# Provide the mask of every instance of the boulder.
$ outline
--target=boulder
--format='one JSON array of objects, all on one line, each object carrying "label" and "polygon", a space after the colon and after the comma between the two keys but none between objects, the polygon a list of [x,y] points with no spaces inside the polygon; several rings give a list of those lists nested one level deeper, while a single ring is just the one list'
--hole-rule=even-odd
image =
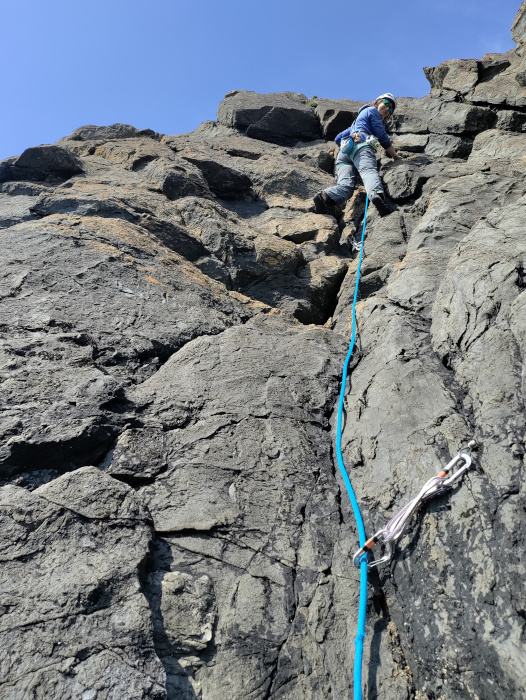
[{"label": "boulder", "polygon": [[234,91],[227,94],[221,103],[218,110],[218,120],[221,124],[242,130],[246,130],[247,135],[251,138],[285,145],[293,143],[299,140],[306,141],[318,139],[321,135],[319,123],[312,108],[306,105],[307,100],[304,96],[293,93],[278,93],[260,94],[248,91]]},{"label": "boulder", "polygon": [[275,234],[286,240],[298,243],[315,240],[322,232],[327,231],[335,235],[338,233],[338,226],[336,221],[332,216],[320,215],[311,213],[298,215],[288,210],[278,210],[274,209],[266,212],[258,217],[256,227],[263,232]]},{"label": "boulder", "polygon": [[189,196],[207,196],[209,189],[205,179],[202,175],[200,170],[190,163],[180,160],[176,162],[172,160],[166,161],[159,159],[155,159],[147,164],[143,170],[143,175],[150,183],[156,187],[171,201]]},{"label": "boulder", "polygon": [[439,134],[452,134],[470,136],[492,127],[495,122],[495,114],[490,110],[485,108],[467,104],[454,102],[444,102],[431,112],[429,123],[429,132]]},{"label": "boulder", "polygon": [[338,150],[336,144],[330,143],[321,140],[307,144],[303,144],[300,142],[294,147],[288,149],[288,155],[313,168],[321,170],[332,175],[334,171],[335,160],[335,156]]},{"label": "boulder", "polygon": [[122,481],[133,484],[142,484],[162,473],[167,468],[167,454],[164,434],[160,426],[147,426],[139,428],[127,428],[119,436],[114,447],[106,457],[102,467],[108,474]]},{"label": "boulder", "polygon": [[67,150],[55,145],[45,145],[26,149],[21,156],[15,159],[9,159],[9,162],[0,169],[0,181],[15,180],[43,181],[50,178],[56,181],[65,180],[83,172],[83,168],[80,159]]},{"label": "boulder", "polygon": [[107,126],[84,125],[74,130],[65,140],[78,141],[104,141],[118,139],[133,138],[143,136],[155,138],[161,138],[158,134],[149,129],[140,130],[130,125],[117,123]]},{"label": "boulder", "polygon": [[474,59],[453,59],[444,62],[435,68],[424,68],[424,71],[433,89],[439,89],[450,90],[460,94],[464,95],[474,88],[479,79],[479,62]]},{"label": "boulder", "polygon": [[510,49],[506,54],[496,53],[491,53],[485,54],[479,62],[480,82],[488,82],[492,80],[511,66],[515,62],[516,52]]}]

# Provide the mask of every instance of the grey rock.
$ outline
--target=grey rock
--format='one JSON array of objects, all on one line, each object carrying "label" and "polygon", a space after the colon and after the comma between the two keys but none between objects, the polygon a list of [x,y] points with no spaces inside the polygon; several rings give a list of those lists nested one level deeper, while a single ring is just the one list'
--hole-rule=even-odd
[{"label": "grey rock", "polygon": [[232,91],[225,96],[218,109],[218,121],[225,126],[230,126],[247,131],[249,137],[286,145],[298,140],[309,141],[321,137],[319,124],[312,109],[305,104],[307,100],[305,96],[292,93],[271,93],[263,95],[248,91]]},{"label": "grey rock", "polygon": [[[149,138],[123,138],[100,142],[78,142],[67,138],[62,144],[81,156],[94,156],[90,160],[95,162],[99,159],[138,174],[134,181],[163,194],[170,200],[193,195],[210,196],[209,189],[199,169],[187,161],[179,157],[167,146]],[[123,177],[118,184],[123,184]]]},{"label": "grey rock", "polygon": [[423,69],[424,73],[430,84],[432,90],[441,90],[443,83],[443,81],[449,70],[448,60],[436,66],[432,67],[424,67]]},{"label": "grey rock", "polygon": [[[218,344],[204,338],[189,345],[165,365],[160,373],[137,389],[136,400],[153,399],[155,414],[166,426],[171,466],[162,478],[163,488],[142,487],[140,493],[146,500],[159,529],[165,533],[156,551],[156,566],[182,580],[179,571],[187,572],[190,595],[196,578],[205,576],[214,582],[214,597],[207,593],[199,602],[217,605],[217,620],[213,640],[200,642],[200,632],[194,635],[195,643],[214,644],[214,666],[203,665],[207,651],[200,658],[182,637],[194,622],[180,626],[188,613],[183,599],[170,624],[178,650],[178,663],[191,671],[194,686],[207,696],[226,681],[236,697],[281,688],[299,649],[309,662],[293,685],[297,695],[305,683],[316,692],[321,661],[332,665],[347,636],[344,625],[330,614],[331,601],[344,594],[339,578],[324,575],[338,531],[337,507],[330,481],[329,436],[324,412],[332,400],[345,343],[324,329],[307,329],[269,318],[220,335]],[[332,681],[322,680],[323,688],[344,689],[346,681],[336,676]],[[204,614],[190,601],[199,630],[203,628]],[[278,369],[292,360],[296,373],[284,375]],[[336,572],[345,575],[347,563],[342,551]],[[191,425],[183,427],[190,400],[193,417]],[[294,619],[292,638],[287,641],[290,617]],[[292,566],[297,572],[297,588],[291,583]],[[214,475],[206,455],[214,455]],[[225,534],[231,520],[234,536]],[[256,362],[262,371],[253,373]],[[280,338],[280,353],[274,352]]]},{"label": "grey rock", "polygon": [[[485,476],[473,487],[476,495],[487,489],[493,494],[488,503],[481,502],[483,516],[492,519],[494,528],[513,540],[523,517],[517,510],[523,496],[513,497],[503,510],[496,509],[494,504],[499,494],[516,490],[513,464],[520,460],[524,450],[522,441],[515,442],[515,436],[523,433],[523,397],[517,372],[521,364],[522,332],[518,330],[524,302],[522,275],[524,249],[521,221],[524,211],[524,197],[515,204],[496,209],[474,226],[459,248],[458,255],[451,260],[440,288],[433,311],[432,333],[434,346],[441,356],[449,355],[459,382],[465,388],[472,400],[474,418],[481,431],[490,430],[493,437],[487,441],[481,461]],[[504,583],[509,566],[513,564],[519,550],[512,548],[509,554],[512,561],[493,555],[485,584],[480,562],[471,554],[467,564],[476,571],[476,592],[481,604],[482,618],[495,616],[506,600],[513,608],[515,595],[522,595],[519,588]],[[524,692],[524,680],[513,673],[512,668],[518,660],[518,650],[512,642],[507,653],[488,636],[491,653],[488,657],[493,665],[500,665],[507,679],[503,682],[515,693]],[[495,586],[495,601],[487,591],[487,586]],[[486,459],[493,466],[485,470]]]},{"label": "grey rock", "polygon": [[433,88],[451,90],[461,94],[465,94],[475,87],[479,78],[479,62],[474,59],[454,59],[445,62],[435,69],[424,69],[428,78]]},{"label": "grey rock", "polygon": [[[1,284],[4,323],[14,330],[2,339],[2,370],[5,438],[2,447],[2,475],[6,476],[27,468],[64,470],[100,461],[116,437],[117,426],[124,420],[126,403],[121,395],[123,387],[137,371],[155,371],[152,359],[166,359],[171,352],[202,332],[217,333],[230,325],[240,311],[245,319],[251,314],[246,305],[232,298],[226,305],[208,313],[198,297],[217,294],[214,283],[178,256],[149,238],[144,230],[120,219],[85,218],[80,228],[76,227],[78,220],[52,216],[42,220],[47,223],[29,222],[4,230],[5,259]],[[186,288],[185,301],[174,299],[174,290]],[[63,274],[68,258],[76,261],[69,275]]]},{"label": "grey rock", "polygon": [[[124,126],[82,128],[56,145],[79,161],[83,171],[64,179],[51,173],[37,181],[7,179],[1,185],[2,248],[0,333],[2,528],[0,695],[11,698],[152,698],[156,700],[321,700],[350,697],[360,578],[352,560],[359,538],[334,452],[340,373],[353,328],[351,311],[359,262],[350,244],[361,236],[366,196],[360,185],[338,218],[313,214],[312,195],[332,184],[334,145],[319,139],[352,116],[353,101],[309,100],[292,92],[271,96],[235,93],[220,107],[225,123],[206,122],[190,134],[164,136]],[[399,208],[383,218],[369,207],[356,312],[356,343],[344,398],[343,455],[370,537],[474,436],[479,440],[472,467],[452,491],[427,502],[413,519],[390,565],[371,573],[364,659],[364,697],[388,700],[522,697],[526,692],[523,658],[525,490],[521,476],[526,458],[523,379],[526,336],[525,162],[519,71],[523,44],[516,51],[443,64],[429,72],[433,85],[430,97],[402,99],[388,128],[396,145],[409,156],[397,164],[380,155],[380,174]],[[292,131],[314,118],[318,138]],[[277,127],[279,144],[246,135],[267,137]],[[4,180],[17,159],[0,163]]]},{"label": "grey rock", "polygon": [[524,56],[523,56],[519,65],[515,78],[521,87],[526,87],[526,61]]},{"label": "grey rock", "polygon": [[7,194],[0,194],[0,228],[8,228],[19,223],[36,218],[32,210],[38,199],[38,197],[24,195],[14,196]]},{"label": "grey rock", "polygon": [[523,1],[514,19],[511,29],[511,33],[513,40],[519,44],[526,43],[526,2]]},{"label": "grey rock", "polygon": [[526,114],[510,110],[499,111],[495,127],[498,129],[522,132],[526,130]]},{"label": "grey rock", "polygon": [[397,134],[425,134],[429,133],[444,134],[469,135],[490,127],[494,124],[495,116],[491,110],[478,106],[441,99],[433,96],[418,99],[414,98],[400,98],[398,107],[391,119],[390,130]]},{"label": "grey rock", "polygon": [[[210,137],[209,131],[202,133],[193,132],[188,139],[178,140],[177,147],[177,155],[187,160],[193,160],[197,162],[210,161],[211,157],[222,166],[236,171],[239,179],[243,173],[252,183],[252,190],[249,194],[246,189],[238,195],[244,199],[255,199],[267,208],[272,207],[286,208],[306,212],[312,209],[312,198],[319,190],[330,186],[332,179],[327,173],[328,159],[332,159],[331,148],[319,141],[307,146],[302,142],[298,141],[295,146],[284,147],[275,144],[259,142],[240,134],[226,134],[221,130],[226,127],[214,128]],[[254,209],[257,214],[261,213],[256,205]],[[248,185],[248,181],[243,179],[245,189]]]},{"label": "grey rock", "polygon": [[31,211],[34,217],[42,218],[47,216],[60,214],[81,216],[93,216],[107,218],[120,218],[134,223],[137,219],[132,211],[120,202],[111,199],[101,198],[92,195],[84,196],[75,190],[68,189],[44,194],[37,198],[32,198]]},{"label": "grey rock", "polygon": [[429,136],[422,134],[397,134],[392,140],[397,150],[400,150],[410,152],[423,152],[429,140]]},{"label": "grey rock", "polygon": [[318,239],[326,233],[334,238],[338,232],[338,226],[336,221],[333,217],[325,215],[309,214],[294,215],[293,213],[286,210],[279,211],[275,209],[268,211],[259,217],[254,223],[262,232],[275,234],[286,240],[296,243],[300,243]]},{"label": "grey rock", "polygon": [[469,163],[480,168],[487,168],[491,169],[492,164],[505,164],[507,173],[509,173],[510,164],[516,171],[524,171],[524,164],[522,158],[522,146],[524,138],[521,134],[505,132],[497,130],[489,130],[482,133],[475,138],[472,151],[469,157]]},{"label": "grey rock", "polygon": [[423,99],[427,108],[429,103],[429,110],[426,115],[426,109],[422,110],[422,102],[415,98],[406,97],[398,99],[398,105],[396,110],[386,126],[389,133],[392,132],[396,134],[425,134],[429,133],[429,120],[434,106],[434,112],[438,108],[439,102],[430,101],[428,97]]},{"label": "grey rock", "polygon": [[148,426],[141,428],[127,428],[119,436],[115,445],[109,452],[101,466],[108,474],[128,483],[141,484],[155,477],[167,468],[167,458],[164,434],[160,426]]},{"label": "grey rock", "polygon": [[[57,479],[31,493],[14,485],[0,488],[2,523],[2,647],[0,693],[15,700],[25,697],[79,697],[166,698],[164,669],[155,653],[149,605],[141,589],[138,571],[147,554],[151,538],[151,527],[148,515],[132,490],[90,466]],[[29,595],[20,595],[21,582]]]},{"label": "grey rock", "polygon": [[473,140],[449,135],[431,135],[425,149],[426,155],[432,158],[438,158],[442,157],[453,158],[467,158],[469,155],[473,146]]},{"label": "grey rock", "polygon": [[504,55],[506,60],[490,61],[487,70],[488,78],[478,83],[471,93],[467,93],[467,98],[474,103],[481,103],[501,106],[522,107],[526,106],[526,98],[522,87],[516,77],[520,69],[521,59],[513,50]]},{"label": "grey rock", "polygon": [[[367,234],[365,239],[358,300],[362,302],[366,298],[376,295],[383,296],[381,291],[390,277],[394,277],[399,273],[400,265],[407,251],[407,242],[408,234],[406,217],[399,210],[386,217],[370,221],[367,226]],[[352,321],[350,314],[354,295],[358,260],[356,257],[349,267],[345,278],[339,290],[337,302],[332,319],[332,328],[343,335],[347,335]],[[351,223],[344,232],[350,238],[361,239],[361,229],[358,233]]]},{"label": "grey rock", "polygon": [[314,111],[319,118],[324,138],[333,139],[337,136],[337,134],[351,126],[358,114],[360,108],[367,103],[344,99],[340,100],[333,100],[321,99],[316,101],[317,105]]},{"label": "grey rock", "polygon": [[336,256],[322,256],[314,259],[302,267],[295,276],[278,276],[269,278],[264,281],[254,283],[247,288],[247,293],[272,306],[276,306],[291,313],[301,322],[305,324],[322,324],[328,319],[335,303],[336,294],[347,269],[346,261]]},{"label": "grey rock", "polygon": [[[250,138],[236,129],[222,125],[217,122],[206,122],[191,133],[184,135],[171,135],[162,137],[162,143],[168,145],[171,150],[190,159],[198,157],[210,159],[211,150],[216,161],[221,160],[222,164],[233,167],[242,171],[250,165],[247,161],[258,160],[265,156],[281,157],[286,156],[317,169],[332,173],[334,162],[334,144],[329,144],[322,140],[304,142],[300,140],[286,147],[279,145]],[[257,173],[257,165],[252,171]]]},{"label": "grey rock", "polygon": [[221,164],[213,160],[187,158],[190,162],[197,166],[202,173],[211,191],[219,197],[226,199],[238,199],[245,195],[250,195],[252,183],[249,177],[243,173],[230,167]]},{"label": "grey rock", "polygon": [[91,141],[96,140],[105,141],[117,139],[130,138],[142,136],[150,136],[155,137],[159,135],[149,129],[143,130],[139,130],[130,125],[117,123],[107,126],[102,126],[88,125],[77,128],[66,138],[73,141]]},{"label": "grey rock", "polygon": [[479,78],[479,66],[478,61],[471,59],[455,60],[448,62],[448,70],[444,77],[441,87],[447,90],[452,90],[461,94],[465,94],[471,90],[476,84]]},{"label": "grey rock", "polygon": [[430,205],[408,240],[408,253],[402,262],[398,275],[391,281],[386,289],[388,297],[405,307],[417,310],[425,316],[429,315],[444,267],[456,246],[469,231],[478,219],[495,207],[516,199],[520,196],[522,188],[508,178],[490,174],[475,174],[456,178],[439,187]]},{"label": "grey rock", "polygon": [[[20,181],[22,182],[4,182],[0,184],[0,192],[14,197],[19,196],[37,196],[52,189],[50,186],[42,183],[28,182]],[[5,206],[8,206],[6,199],[4,201]],[[5,163],[8,161],[2,161]]]},{"label": "grey rock", "polygon": [[[525,103],[525,97],[522,90],[523,70],[521,54],[523,50],[520,46],[517,51],[512,49],[505,54],[487,54],[479,60],[455,60],[446,61],[437,67],[424,69],[426,75],[432,86],[431,94],[435,97],[441,98],[446,95],[458,97],[470,104],[523,107]],[[521,26],[521,19],[523,10],[519,10],[517,27]]]},{"label": "grey rock", "polygon": [[321,170],[332,175],[334,171],[335,163],[335,156],[337,153],[337,149],[334,144],[327,143],[322,140],[306,144],[302,144],[302,142],[298,142],[295,146],[288,149],[288,154],[313,168]]},{"label": "grey rock", "polygon": [[[509,78],[507,69],[516,62],[516,55],[511,51],[506,54],[486,54],[481,60],[471,59],[454,59],[445,61],[437,67],[423,69],[431,85],[432,93],[439,96],[448,91],[453,93],[462,100],[471,101],[477,94],[480,96],[486,92],[490,96],[501,79],[494,81],[501,73],[506,72],[505,81]],[[492,98],[486,101],[492,103]],[[483,102],[479,99],[475,101]]]},{"label": "grey rock", "polygon": [[17,157],[10,157],[0,162],[0,186],[4,187],[6,185],[2,184],[12,179],[11,168],[12,164],[16,161]]},{"label": "grey rock", "polygon": [[226,265],[214,255],[204,256],[198,259],[195,264],[204,274],[224,284],[228,289],[232,289],[232,281]]},{"label": "grey rock", "polygon": [[409,160],[400,160],[388,165],[383,175],[383,181],[389,196],[396,200],[403,200],[417,195],[422,186],[429,177],[427,166],[429,162],[425,157],[419,157]]},{"label": "grey rock", "polygon": [[169,200],[173,200],[188,196],[206,196],[208,188],[204,182],[202,176],[197,175],[198,169],[192,170],[191,164],[179,163],[177,164],[172,162],[166,163],[157,159],[145,166],[143,173],[149,182],[158,188]]},{"label": "grey rock", "polygon": [[209,576],[196,577],[184,572],[172,571],[170,572],[157,572],[150,576],[148,583],[154,610],[158,608],[160,619],[154,618],[154,629],[157,628],[160,637],[159,644],[167,644],[166,652],[173,652],[177,655],[203,651],[212,640],[216,614],[214,594]]},{"label": "grey rock", "polygon": [[13,180],[43,181],[50,178],[60,181],[68,179],[72,176],[84,172],[79,159],[67,150],[55,145],[45,145],[26,149],[17,159],[10,159],[9,163],[0,170],[0,181]]}]

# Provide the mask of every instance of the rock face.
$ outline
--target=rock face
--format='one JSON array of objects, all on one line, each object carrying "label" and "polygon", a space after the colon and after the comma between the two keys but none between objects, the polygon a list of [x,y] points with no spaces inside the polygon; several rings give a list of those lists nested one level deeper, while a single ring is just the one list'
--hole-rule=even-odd
[{"label": "rock face", "polygon": [[[313,213],[312,195],[332,184],[335,133],[350,124],[362,102],[312,99],[293,93],[263,95],[236,91],[224,97],[216,122],[206,122],[189,135],[163,135],[125,125],[81,127],[54,145],[33,148],[0,164],[0,224],[4,257],[0,272],[2,409],[0,454],[1,582],[0,698],[102,700],[323,700],[351,697],[359,577],[351,558],[358,545],[356,527],[333,451],[340,375],[351,332],[351,308],[358,262],[350,246],[361,230],[366,196],[359,187],[338,219]],[[525,108],[522,72],[526,19],[524,2],[511,29],[518,48],[506,54],[451,61],[427,70],[432,94],[423,98],[402,98],[389,128],[404,160],[393,163],[383,155],[378,166],[395,211],[383,218],[369,209],[357,313],[358,337],[345,406],[343,453],[370,536],[473,436],[479,443],[471,470],[452,492],[428,503],[415,518],[392,563],[370,575],[363,697],[384,700],[501,700],[524,697],[526,490],[522,476],[525,462],[526,249],[524,226],[526,213]]]}]

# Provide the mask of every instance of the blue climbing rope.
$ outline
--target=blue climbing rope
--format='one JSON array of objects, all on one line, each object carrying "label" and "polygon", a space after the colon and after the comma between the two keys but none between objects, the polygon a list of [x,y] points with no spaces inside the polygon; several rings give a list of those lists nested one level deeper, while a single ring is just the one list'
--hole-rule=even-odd
[{"label": "blue climbing rope", "polygon": [[[360,548],[366,543],[365,528],[357,499],[344,464],[341,447],[342,423],[342,418],[349,363],[354,349],[356,330],[356,321],[355,310],[358,292],[368,205],[369,201],[367,196],[366,201],[359,258],[352,309],[352,332],[349,350],[344,363],[338,409],[336,448],[338,465],[348,492],[358,529]],[[360,560],[360,587],[359,610],[357,630],[355,641],[354,684],[354,700],[362,700],[362,665],[366,615],[367,591],[367,556],[365,553]]]}]

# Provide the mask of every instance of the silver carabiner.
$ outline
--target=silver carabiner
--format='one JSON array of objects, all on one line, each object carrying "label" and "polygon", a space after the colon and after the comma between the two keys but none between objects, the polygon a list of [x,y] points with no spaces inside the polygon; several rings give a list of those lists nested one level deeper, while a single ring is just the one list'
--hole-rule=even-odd
[{"label": "silver carabiner", "polygon": [[[356,567],[360,567],[360,561],[363,555],[365,555],[372,550],[372,549],[383,537],[386,533],[386,530],[383,529],[378,531],[375,535],[365,542],[365,544],[354,554],[353,558],[353,562]],[[368,568],[370,568],[372,564],[368,564]]]},{"label": "silver carabiner", "polygon": [[[464,452],[459,452],[438,475],[440,477],[445,479],[440,486],[448,486],[461,477],[463,473],[469,469],[472,463],[472,460],[470,455]],[[447,475],[460,461],[465,463],[455,472],[447,478],[445,478]]]}]

